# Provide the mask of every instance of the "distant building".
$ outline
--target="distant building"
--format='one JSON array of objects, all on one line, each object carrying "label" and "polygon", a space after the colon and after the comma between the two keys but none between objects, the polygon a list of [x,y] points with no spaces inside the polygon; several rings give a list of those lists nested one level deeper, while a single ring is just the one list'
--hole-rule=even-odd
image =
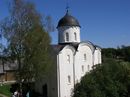
[{"label": "distant building", "polygon": [[55,52],[56,64],[52,64],[53,68],[48,75],[39,81],[36,85],[36,90],[44,95],[44,97],[71,97],[74,87],[76,83],[80,82],[81,77],[85,75],[87,71],[88,72],[89,72],[95,64],[100,64],[101,62],[101,48],[95,45],[90,42],[86,41],[87,42],[81,42],[80,37],[80,29],[81,27],[77,19],[69,14],[68,11],[67,11],[64,17],[59,20],[57,28],[58,30],[58,42],[60,42],[56,45],[52,45],[53,49]]},{"label": "distant building", "polygon": [[13,84],[16,80],[15,79],[15,71],[17,70],[18,66],[16,61],[14,61],[10,60],[10,58],[6,56],[1,56],[0,59],[0,83],[12,83],[13,81]]}]

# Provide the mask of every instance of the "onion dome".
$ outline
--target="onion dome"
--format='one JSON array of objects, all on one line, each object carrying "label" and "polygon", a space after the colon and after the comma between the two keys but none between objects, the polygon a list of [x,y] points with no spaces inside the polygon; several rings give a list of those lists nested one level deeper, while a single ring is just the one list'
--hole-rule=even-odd
[{"label": "onion dome", "polygon": [[62,18],[59,20],[57,28],[59,27],[66,26],[79,26],[80,28],[80,25],[77,19],[69,14],[67,9],[66,15]]}]

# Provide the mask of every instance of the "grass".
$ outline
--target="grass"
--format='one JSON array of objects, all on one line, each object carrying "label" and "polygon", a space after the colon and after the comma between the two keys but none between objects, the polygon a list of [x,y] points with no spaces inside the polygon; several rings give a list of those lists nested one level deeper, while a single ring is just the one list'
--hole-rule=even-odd
[{"label": "grass", "polygon": [[0,86],[0,94],[6,95],[6,96],[10,97],[11,95],[10,88],[11,86],[7,84],[5,85]]}]

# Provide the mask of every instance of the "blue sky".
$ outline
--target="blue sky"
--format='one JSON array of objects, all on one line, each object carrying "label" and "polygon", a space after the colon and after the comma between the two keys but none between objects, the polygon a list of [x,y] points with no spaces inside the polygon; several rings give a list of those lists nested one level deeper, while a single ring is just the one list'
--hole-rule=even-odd
[{"label": "blue sky", "polygon": [[[104,47],[115,47],[123,45],[130,45],[130,0],[68,0],[70,8],[70,13],[77,18],[81,26],[81,40],[83,41],[88,40],[99,46]],[[32,2],[36,5],[36,9],[43,15],[50,15],[52,16],[55,27],[56,27],[58,22],[60,18],[64,16],[66,11],[65,9],[67,0],[27,0]],[[8,4],[10,0],[0,0],[0,19],[1,21],[4,17],[8,16]],[[57,43],[57,30],[54,30],[56,31],[51,33],[52,39],[52,43]]]}]

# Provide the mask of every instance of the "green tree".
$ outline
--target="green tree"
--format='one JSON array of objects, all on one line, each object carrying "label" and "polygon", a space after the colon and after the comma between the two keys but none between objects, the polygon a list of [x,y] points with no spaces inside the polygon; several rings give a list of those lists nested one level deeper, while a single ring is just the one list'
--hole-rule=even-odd
[{"label": "green tree", "polygon": [[102,51],[103,57],[114,58],[116,58],[117,54],[117,50],[114,48],[106,48],[102,49]]},{"label": "green tree", "polygon": [[117,47],[117,49],[115,48],[106,48],[102,49],[102,54],[103,58],[111,58],[120,60],[125,61],[129,61],[130,63],[130,56],[129,58],[130,54],[130,46],[120,46],[122,47]]},{"label": "green tree", "polygon": [[0,32],[0,56],[3,49],[3,45],[1,41],[2,41],[2,36]]},{"label": "green tree", "polygon": [[129,61],[130,63],[130,46],[122,46],[121,50],[120,48],[121,55],[119,56],[123,56],[123,57],[125,61]]},{"label": "green tree", "polygon": [[[34,4],[30,3],[32,2],[27,2],[23,0],[13,0],[10,7],[10,16],[4,20],[1,24],[2,31],[7,39],[9,43],[8,47],[8,51],[12,59],[13,60],[17,61],[18,66],[17,75],[18,81],[20,81],[23,79],[27,81],[32,81],[34,78],[35,80],[46,71],[47,67],[49,67],[49,64],[51,64],[50,48],[50,44],[51,40],[47,31],[50,31],[53,27],[52,23],[50,22],[51,20],[51,18],[44,19],[44,22],[42,18],[42,17],[37,11],[35,8]],[[45,24],[49,23],[48,24],[48,25]]]},{"label": "green tree", "polygon": [[129,66],[130,64],[125,64],[117,62],[111,59],[107,59],[103,64],[99,64],[93,67],[93,70],[88,73],[82,78],[80,83],[79,83],[75,86],[74,95],[73,97],[129,97],[130,95],[130,70]]}]

